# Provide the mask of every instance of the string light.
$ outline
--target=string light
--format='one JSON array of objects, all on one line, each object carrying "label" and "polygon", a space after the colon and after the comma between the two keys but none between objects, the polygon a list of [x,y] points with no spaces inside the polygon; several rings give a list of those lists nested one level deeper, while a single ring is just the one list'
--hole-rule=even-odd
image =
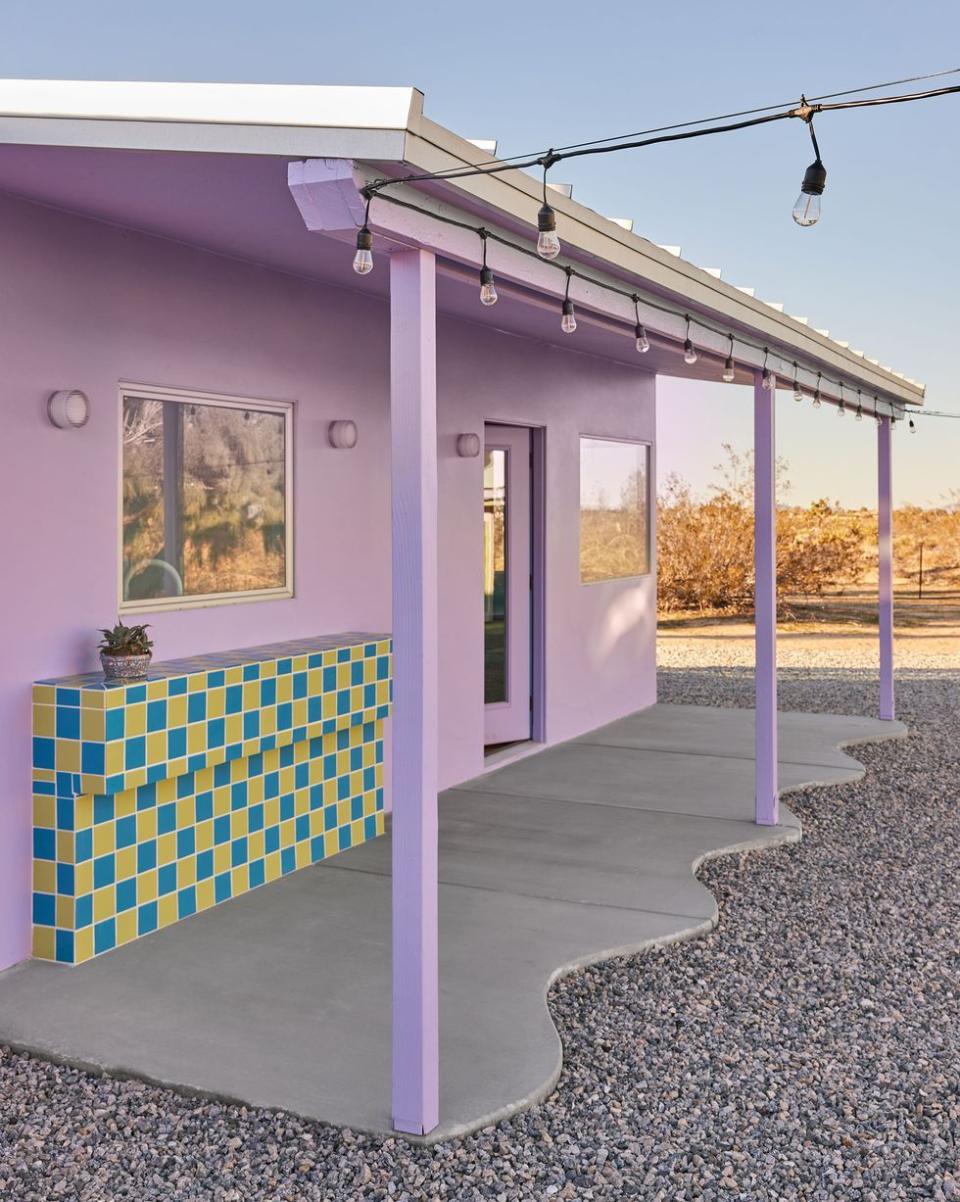
[{"label": "string light", "polygon": [[861,391],[858,387],[857,392],[857,406],[855,414],[855,421],[862,421],[863,416],[862,407]]},{"label": "string light", "polygon": [[769,351],[764,347],[764,356],[761,374],[761,387],[765,390],[770,391],[773,387],[773,380],[770,372],[767,366]]},{"label": "string light", "polygon": [[837,411],[838,417],[845,417],[845,405],[843,393],[843,385],[840,381],[838,406]]},{"label": "string light", "polygon": [[912,418],[909,418],[909,431],[912,435],[917,433],[917,429]]},{"label": "string light", "polygon": [[725,383],[732,383],[735,379],[735,365],[733,356],[734,344],[734,339],[733,335],[728,335],[730,344],[728,355],[725,360],[722,378]]},{"label": "string light", "polygon": [[821,198],[826,182],[826,170],[822,162],[812,119],[814,111],[807,103],[805,97],[801,97],[801,110],[799,114],[806,123],[814,147],[815,161],[806,169],[801,186],[801,190],[792,210],[793,220],[802,227],[808,227],[817,223],[821,215]]},{"label": "string light", "polygon": [[795,360],[793,363],[794,370],[793,391],[793,400],[798,403],[803,401],[803,394],[799,380],[799,367]]},{"label": "string light", "polygon": [[556,159],[551,150],[543,159],[543,202],[538,214],[538,229],[537,252],[540,257],[549,261],[554,259],[559,255],[561,247],[559,239],[556,233],[556,215],[554,210],[548,203],[546,190],[547,186],[546,179],[548,169]]},{"label": "string light", "polygon": [[691,321],[689,315],[685,315],[686,327],[686,335],[683,346],[683,356],[684,362],[688,365],[693,365],[698,361],[699,355],[690,337]]},{"label": "string light", "polygon": [[492,270],[487,266],[487,233],[484,229],[480,234],[482,249],[482,261],[480,273],[480,289],[479,298],[482,305],[489,307],[497,303],[498,297]]},{"label": "string light", "polygon": [[651,345],[644,326],[640,319],[639,306],[639,297],[635,293],[633,297],[636,320],[634,334],[635,332],[635,344],[637,352],[643,354],[649,352]]},{"label": "string light", "polygon": [[875,393],[873,398],[874,408],[874,415],[876,423],[878,427],[882,425],[882,416],[879,410],[879,398]]},{"label": "string light", "polygon": [[[638,330],[642,329],[645,348],[649,349],[649,338],[644,323],[640,321],[640,303],[661,313],[684,319],[686,329],[683,348],[684,361],[691,366],[701,358],[690,336],[694,325],[728,339],[732,353],[735,340],[764,353],[764,387],[772,387],[772,375],[767,368],[769,349],[740,336],[736,340],[733,334],[699,317],[695,321],[690,315],[670,306],[615,285],[569,265],[550,264],[565,274],[563,318],[568,318],[563,332],[575,332],[576,320],[573,304],[569,297],[570,280],[576,276],[602,291],[629,299],[633,303],[635,321],[629,327],[637,343],[637,350],[644,354]],[[487,242],[492,240],[520,254],[539,257],[535,249],[493,231],[450,216],[432,211],[392,195],[378,194],[382,200],[399,207],[408,209],[420,215],[470,232],[480,237],[485,251]],[[822,400],[821,384],[826,379],[821,371],[807,366],[803,370],[816,375],[816,383],[813,394],[813,407],[820,407]],[[724,380],[728,383],[727,374],[733,357],[731,353],[724,362]],[[828,382],[839,386],[842,396],[843,380],[830,378]],[[801,366],[793,360],[796,380]]]},{"label": "string light", "polygon": [[577,328],[574,306],[569,294],[571,281],[574,274],[572,268],[567,268],[567,279],[565,293],[562,305],[562,310],[561,329],[564,333],[571,334],[575,332]]},{"label": "string light", "polygon": [[371,232],[368,225],[371,198],[369,194],[366,199],[366,205],[363,226],[357,231],[356,242],[356,249],[352,265],[354,272],[360,275],[369,274],[374,268],[372,252],[373,241]]}]

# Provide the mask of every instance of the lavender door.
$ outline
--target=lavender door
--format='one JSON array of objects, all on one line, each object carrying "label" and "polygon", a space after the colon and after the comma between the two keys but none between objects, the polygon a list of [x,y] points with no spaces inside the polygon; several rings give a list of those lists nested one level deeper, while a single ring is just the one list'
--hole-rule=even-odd
[{"label": "lavender door", "polygon": [[487,747],[531,738],[531,436],[528,428],[489,425],[485,426],[483,511],[485,694],[485,743]]}]

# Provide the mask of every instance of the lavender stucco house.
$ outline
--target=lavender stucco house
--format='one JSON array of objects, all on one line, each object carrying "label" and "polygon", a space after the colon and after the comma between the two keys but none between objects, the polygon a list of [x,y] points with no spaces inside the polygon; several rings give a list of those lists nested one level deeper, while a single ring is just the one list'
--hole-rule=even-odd
[{"label": "lavender stucco house", "polygon": [[[517,170],[457,177],[457,169],[496,162],[488,150],[429,121],[413,88],[0,81],[0,344],[4,399],[2,555],[7,586],[0,660],[0,967],[19,966],[0,979],[0,1037],[203,1089],[415,1134],[464,1129],[543,1092],[559,1051],[548,1027],[545,1064],[519,1086],[500,1083],[460,1110],[441,1099],[438,1002],[457,980],[475,998],[508,968],[484,942],[494,930],[513,940],[540,1015],[544,984],[560,963],[632,943],[622,932],[586,937],[583,950],[555,957],[532,900],[507,902],[475,928],[482,903],[456,910],[469,886],[494,907],[496,890],[472,878],[481,855],[451,847],[443,915],[460,925],[438,967],[438,792],[467,825],[484,804],[483,773],[557,763],[550,788],[501,775],[490,797],[562,797],[564,765],[549,749],[656,706],[655,412],[658,375],[754,385],[757,477],[757,716],[748,715],[749,784],[737,822],[779,832],[774,618],[774,409],[778,388],[859,409],[877,425],[881,530],[880,719],[893,729],[890,509],[890,428],[924,396],[919,385]],[[159,653],[146,681],[106,686],[97,669],[95,631],[116,616],[149,625]],[[300,1093],[259,1093],[228,1076],[246,1058],[265,1082],[283,1031],[297,1031],[284,1055],[314,1065]],[[456,1001],[464,1032],[449,1041],[458,1072],[481,1079],[494,1035],[469,1042],[489,1018]],[[311,1103],[311,1087],[345,1096],[367,1069],[383,1115]],[[530,808],[526,825],[506,828],[493,859],[533,851],[553,820]],[[393,1111],[382,1063],[363,1060],[374,1005],[392,1034]],[[536,254],[538,211],[548,197],[562,248],[550,261]],[[248,965],[275,991],[274,1031],[252,1007]],[[312,984],[302,1005],[284,982],[321,963],[335,985]],[[171,1069],[149,1034],[167,1033],[194,1068]],[[569,872],[594,828],[571,817]],[[315,1050],[331,1031],[346,1063]],[[377,936],[351,924],[376,909]]]}]

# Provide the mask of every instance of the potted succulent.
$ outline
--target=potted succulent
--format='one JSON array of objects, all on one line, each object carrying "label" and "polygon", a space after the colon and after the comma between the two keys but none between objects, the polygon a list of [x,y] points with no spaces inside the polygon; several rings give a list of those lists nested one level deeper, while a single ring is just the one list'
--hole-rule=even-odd
[{"label": "potted succulent", "polygon": [[147,625],[126,626],[119,620],[114,629],[101,629],[100,658],[105,678],[109,680],[137,680],[146,677],[152,655],[153,642],[147,635]]}]

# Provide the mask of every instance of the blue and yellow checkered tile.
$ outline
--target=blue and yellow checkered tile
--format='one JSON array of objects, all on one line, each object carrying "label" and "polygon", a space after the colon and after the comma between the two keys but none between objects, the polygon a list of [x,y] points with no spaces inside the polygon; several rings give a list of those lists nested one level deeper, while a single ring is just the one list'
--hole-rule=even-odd
[{"label": "blue and yellow checkered tile", "polygon": [[391,703],[390,642],[386,636],[348,635],[333,639],[315,639],[158,665],[144,683],[108,686],[96,675],[40,682],[34,688],[34,956],[76,964],[384,832],[382,724]]}]

